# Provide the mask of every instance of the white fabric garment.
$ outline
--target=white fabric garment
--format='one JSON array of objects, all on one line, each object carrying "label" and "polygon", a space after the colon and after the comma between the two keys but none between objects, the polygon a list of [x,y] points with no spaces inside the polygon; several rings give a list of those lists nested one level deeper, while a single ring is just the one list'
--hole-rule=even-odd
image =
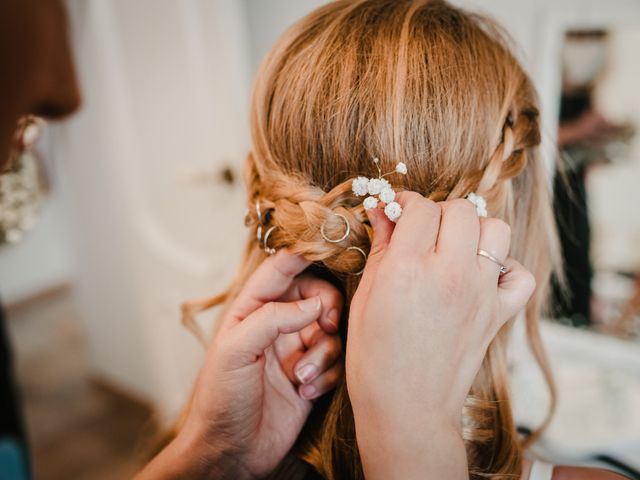
[{"label": "white fabric garment", "polygon": [[539,461],[533,461],[532,464],[530,473],[529,480],[551,480],[553,475],[554,466],[555,465]]}]

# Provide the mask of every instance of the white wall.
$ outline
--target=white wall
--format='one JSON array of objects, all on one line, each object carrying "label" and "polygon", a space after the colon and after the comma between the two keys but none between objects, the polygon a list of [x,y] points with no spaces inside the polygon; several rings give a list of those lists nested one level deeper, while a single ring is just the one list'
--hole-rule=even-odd
[{"label": "white wall", "polygon": [[77,300],[88,335],[93,371],[137,394],[156,400],[162,411],[173,412],[182,402],[201,357],[201,347],[179,324],[179,306],[182,301],[219,292],[231,278],[240,252],[239,238],[243,237],[244,192],[240,183],[230,187],[219,182],[216,176],[223,167],[232,167],[237,175],[248,148],[246,113],[248,83],[245,27],[238,1],[116,0],[110,1],[70,1],[77,62],[85,97],[83,110],[59,133],[57,143],[66,162],[74,192],[75,252],[78,259]]}]

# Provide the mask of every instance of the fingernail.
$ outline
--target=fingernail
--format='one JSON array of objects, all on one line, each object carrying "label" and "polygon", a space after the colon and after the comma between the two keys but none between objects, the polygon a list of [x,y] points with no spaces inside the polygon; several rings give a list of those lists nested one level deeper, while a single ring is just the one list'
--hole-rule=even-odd
[{"label": "fingernail", "polygon": [[304,300],[298,301],[297,304],[300,309],[305,312],[310,312],[317,311],[321,306],[319,297],[315,296],[317,297],[312,297]]},{"label": "fingernail", "polygon": [[300,388],[300,392],[303,397],[307,399],[312,399],[316,393],[316,388],[312,385],[305,385]]},{"label": "fingernail", "polygon": [[296,375],[299,381],[303,384],[305,384],[312,380],[315,377],[317,370],[316,366],[312,364],[306,364],[298,369],[296,372]]},{"label": "fingernail", "polygon": [[337,329],[338,327],[338,312],[336,308],[332,308],[327,315],[327,321],[331,324]]}]

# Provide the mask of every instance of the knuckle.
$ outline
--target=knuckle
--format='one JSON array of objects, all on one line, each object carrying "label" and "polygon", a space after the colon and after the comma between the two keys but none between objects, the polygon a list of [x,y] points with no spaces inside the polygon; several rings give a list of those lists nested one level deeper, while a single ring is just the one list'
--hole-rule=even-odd
[{"label": "knuckle", "polygon": [[404,191],[399,193],[397,198],[401,201],[404,210],[408,210],[409,211],[413,209],[418,208],[422,201],[426,200],[422,195],[416,192],[412,191]]},{"label": "knuckle", "polygon": [[372,259],[375,259],[382,255],[383,255],[386,250],[387,246],[374,242],[371,247],[370,250],[367,260],[368,261]]},{"label": "knuckle", "polygon": [[491,217],[481,219],[484,228],[493,231],[501,236],[511,238],[511,229],[510,225],[503,220],[498,218]]},{"label": "knuckle", "polygon": [[429,199],[423,198],[422,199],[419,204],[419,208],[424,212],[422,216],[425,220],[429,219],[433,217],[440,217],[441,211],[441,207],[435,202]]},{"label": "knuckle", "polygon": [[278,314],[280,310],[278,303],[274,302],[269,302],[260,307],[260,309],[263,315],[267,317],[276,317]]},{"label": "knuckle", "polygon": [[441,208],[439,204],[434,201],[430,199],[425,198],[424,201],[424,207],[428,209],[430,213],[437,214],[439,215],[441,211]]},{"label": "knuckle", "polygon": [[416,202],[424,198],[423,196],[418,193],[414,191],[405,191],[398,193],[401,197],[407,204]]},{"label": "knuckle", "polygon": [[476,210],[475,206],[468,200],[463,198],[458,198],[448,202],[447,208],[451,209],[455,211],[459,211],[462,213],[474,213],[475,215]]}]

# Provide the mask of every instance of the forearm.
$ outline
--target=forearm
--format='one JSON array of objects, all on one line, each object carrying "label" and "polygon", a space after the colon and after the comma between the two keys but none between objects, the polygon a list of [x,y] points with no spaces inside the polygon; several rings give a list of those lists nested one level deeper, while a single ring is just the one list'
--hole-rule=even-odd
[{"label": "forearm", "polygon": [[136,476],[136,480],[170,480],[187,478],[197,480],[217,479],[215,480],[247,479],[251,478],[242,469],[236,458],[228,453],[223,448],[209,445],[202,441],[195,435],[183,432],[168,445]]},{"label": "forearm", "polygon": [[460,432],[455,428],[431,423],[427,426],[420,427],[416,426],[410,430],[394,433],[388,429],[375,428],[357,428],[358,445],[366,478],[372,480],[393,478],[429,480],[438,480],[444,478],[455,480],[468,480],[468,467],[465,447]]}]

